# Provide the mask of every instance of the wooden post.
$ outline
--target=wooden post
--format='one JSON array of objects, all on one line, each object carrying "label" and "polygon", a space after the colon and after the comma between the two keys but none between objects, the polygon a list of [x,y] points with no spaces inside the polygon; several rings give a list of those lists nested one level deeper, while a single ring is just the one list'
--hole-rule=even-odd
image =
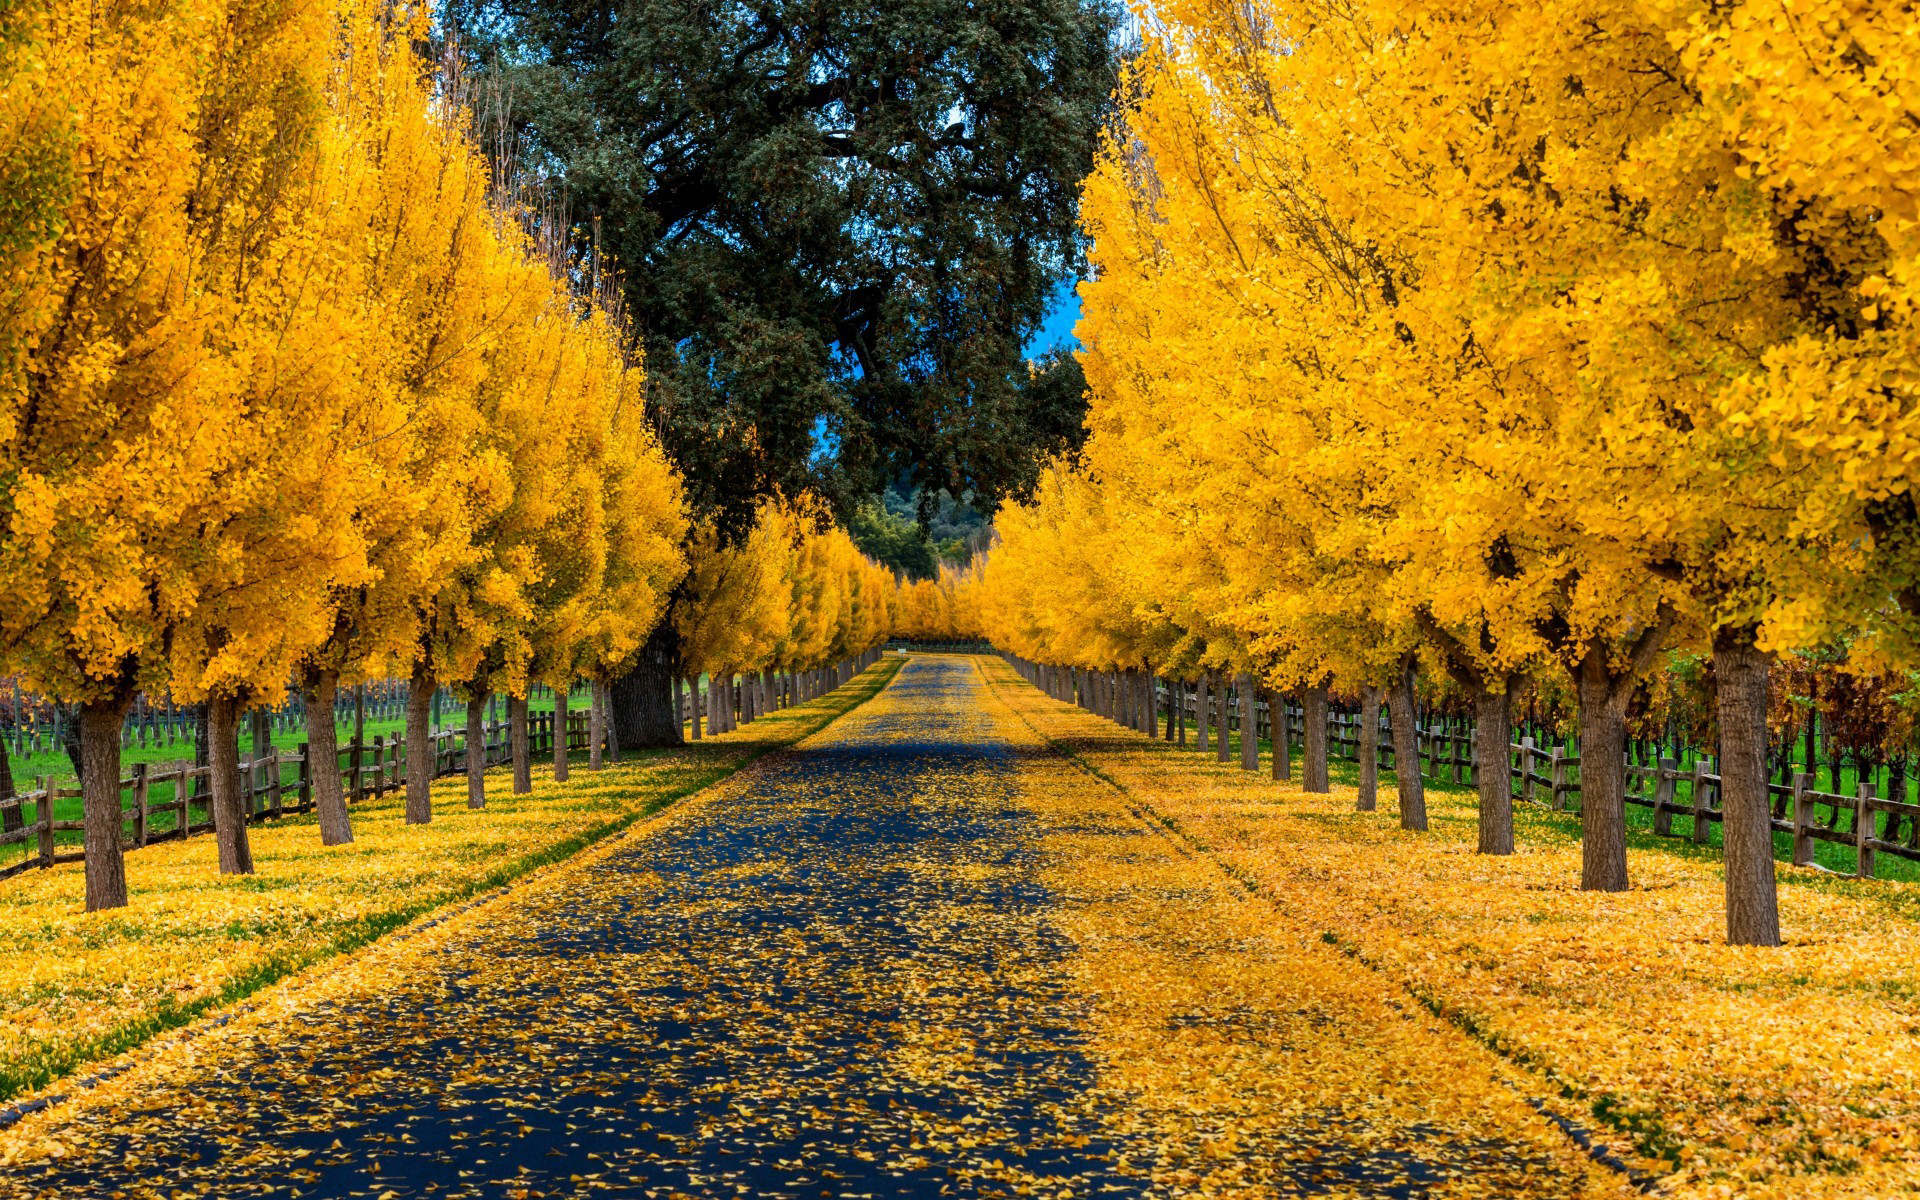
[{"label": "wooden post", "polygon": [[[1565,756],[1561,748],[1557,746],[1552,751],[1550,757],[1550,785],[1549,807],[1555,811],[1574,811],[1567,808],[1564,798],[1567,789]],[[1522,755],[1528,763],[1527,770],[1531,773],[1531,753]],[[1531,779],[1529,779],[1529,791],[1531,791]]]},{"label": "wooden post", "polygon": [[377,799],[384,795],[386,771],[384,757],[384,735],[375,734],[372,739],[374,776],[373,785],[373,795]]},{"label": "wooden post", "polygon": [[1794,865],[1810,865],[1814,860],[1812,841],[1808,831],[1812,825],[1812,798],[1813,776],[1805,773],[1795,775],[1792,798],[1792,853],[1791,860]]},{"label": "wooden post", "polygon": [[[1533,765],[1534,745],[1532,736],[1523,736],[1520,741],[1519,760],[1521,791],[1521,799],[1530,804],[1534,799]],[[1558,808],[1558,798],[1557,793],[1551,799],[1551,807]]]},{"label": "wooden post", "polygon": [[308,743],[302,742],[297,745],[298,763],[297,801],[299,811],[304,813],[312,810],[312,772],[311,755]]},{"label": "wooden post", "polygon": [[1857,875],[1864,879],[1875,878],[1874,820],[1871,804],[1874,798],[1872,781],[1859,783],[1857,791],[1854,829],[1856,845]]},{"label": "wooden post", "polygon": [[281,776],[281,762],[279,750],[275,749],[270,755],[268,760],[269,782],[268,780],[270,810],[275,819],[283,817],[283,786]]},{"label": "wooden post", "polygon": [[1658,758],[1655,767],[1655,784],[1653,800],[1653,824],[1655,835],[1671,837],[1672,829],[1673,804],[1677,781],[1677,763],[1672,758]]},{"label": "wooden post", "polygon": [[36,790],[39,796],[38,806],[39,830],[38,839],[41,866],[51,868],[54,864],[55,847],[54,843],[52,786],[50,777],[35,776]]},{"label": "wooden post", "polygon": [[189,806],[190,788],[189,775],[190,765],[187,759],[175,759],[174,766],[175,788],[173,806],[176,811],[176,829],[178,836],[184,838],[189,836],[190,824],[190,813]]},{"label": "wooden post", "polygon": [[134,795],[134,828],[133,843],[136,848],[148,845],[149,789],[149,763],[137,763],[133,765]]},{"label": "wooden post", "polygon": [[1689,776],[1690,792],[1690,803],[1694,813],[1691,840],[1696,843],[1704,842],[1703,832],[1707,821],[1705,813],[1705,800],[1704,765],[1702,760],[1696,756]]},{"label": "wooden post", "polygon": [[1718,776],[1717,763],[1709,759],[1701,771],[1700,798],[1696,801],[1697,821],[1693,839],[1696,844],[1705,845],[1710,841],[1711,829],[1711,809],[1707,800],[1708,795],[1718,799],[1720,795],[1718,782],[1707,782],[1706,775]]}]

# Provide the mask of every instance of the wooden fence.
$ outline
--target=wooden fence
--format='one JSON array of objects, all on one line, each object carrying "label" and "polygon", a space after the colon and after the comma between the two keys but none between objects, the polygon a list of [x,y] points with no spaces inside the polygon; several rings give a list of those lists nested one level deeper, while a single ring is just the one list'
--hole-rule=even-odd
[{"label": "wooden fence", "polygon": [[[169,764],[139,763],[119,783],[122,802],[122,844],[127,850],[212,830],[210,768],[182,759]],[[688,695],[675,701],[682,720],[724,704],[744,720],[825,694],[846,683],[880,657],[876,647],[842,661],[790,673],[732,674],[712,681],[708,696]],[[0,868],[0,877],[85,858],[81,848],[60,848],[56,834],[84,831],[84,821],[56,819],[59,801],[82,798],[80,787],[61,787],[42,776],[31,790],[0,802],[0,857],[12,846],[23,846],[23,859]],[[249,824],[313,810],[312,782],[317,765],[304,742],[291,752],[278,750],[239,762]],[[406,780],[405,736],[373,736],[368,741],[343,744],[331,768],[339,773],[348,804],[404,788]],[[463,726],[433,733],[435,778],[464,773],[466,766],[466,734]],[[553,755],[554,713],[532,712],[527,717],[530,762]],[[486,765],[503,765],[511,759],[508,722],[484,721]],[[590,708],[568,709],[565,731],[568,752],[590,750]],[[404,696],[378,698],[403,713]]]},{"label": "wooden fence", "polygon": [[[1920,804],[1876,795],[1873,783],[1863,782],[1852,796],[1817,790],[1813,774],[1799,773],[1790,784],[1769,783],[1772,827],[1789,836],[1791,862],[1815,867],[1814,842],[1825,842],[1853,849],[1857,877],[1873,878],[1878,854],[1920,863]],[[1672,757],[1647,766],[1626,760],[1626,803],[1651,810],[1656,836],[1683,838],[1702,845],[1711,844],[1711,825],[1724,820],[1720,779],[1714,759],[1701,757],[1684,768]],[[1508,767],[1517,801],[1575,814],[1580,811],[1580,758],[1558,747],[1538,747],[1529,736],[1510,746]],[[1472,724],[1415,723],[1420,775],[1431,781],[1478,786]],[[1154,715],[1162,723],[1170,710],[1181,724],[1198,724],[1198,689],[1155,679],[1152,690]],[[1328,705],[1329,756],[1358,760],[1361,715]],[[1060,671],[1063,698],[1092,707],[1096,689],[1118,690],[1122,685],[1112,673]],[[1238,732],[1241,725],[1239,707],[1217,683],[1209,694],[1210,726]],[[1285,700],[1280,705],[1289,747],[1305,743],[1305,712],[1300,704]],[[1263,692],[1254,703],[1256,739],[1274,740],[1272,704]],[[1381,714],[1376,745],[1380,769],[1393,770],[1395,759],[1389,722]],[[1675,830],[1674,818],[1686,818],[1686,829]],[[1031,680],[1029,665],[1014,661]]]},{"label": "wooden fence", "polygon": [[[130,849],[208,832],[213,828],[210,768],[182,759],[169,764],[137,763],[121,781],[123,847]],[[84,831],[84,821],[55,819],[59,801],[82,797],[80,787],[56,787],[42,777],[32,790],[0,802],[0,813],[12,808],[19,818],[4,823],[16,827],[0,834],[0,854],[13,844],[26,847],[24,859],[0,868],[0,879],[25,870],[82,860],[82,850],[57,846],[56,833]],[[292,751],[281,750],[240,761],[244,803],[249,824],[312,811],[315,765],[307,743]],[[364,744],[343,744],[333,768],[340,774],[344,795],[350,804],[405,788],[406,744],[403,736],[374,736]],[[464,773],[466,744],[463,728],[433,734],[435,778]],[[553,753],[553,714],[531,713],[528,719],[530,760]],[[485,761],[490,767],[510,761],[509,725],[505,722],[486,723]],[[589,712],[569,711],[566,730],[569,751],[589,749]]]}]

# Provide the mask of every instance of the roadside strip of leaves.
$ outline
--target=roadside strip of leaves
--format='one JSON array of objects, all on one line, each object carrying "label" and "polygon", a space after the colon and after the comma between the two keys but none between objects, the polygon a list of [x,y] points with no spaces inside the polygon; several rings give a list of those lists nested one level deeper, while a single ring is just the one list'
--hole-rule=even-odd
[{"label": "roadside strip of leaves", "polygon": [[885,658],[846,685],[811,702],[773,713],[724,735],[670,750],[642,752],[597,773],[576,769],[567,783],[539,780],[527,795],[511,795],[507,768],[489,773],[487,807],[467,809],[463,776],[437,783],[432,824],[405,825],[402,793],[356,805],[354,844],[323,848],[312,816],[270,822],[251,831],[257,872],[249,877],[216,874],[213,838],[154,845],[128,858],[130,906],[95,915],[82,912],[83,873],[78,864],[20,876],[0,888],[0,1101],[21,1098],[0,1110],[0,1129],[51,1100],[119,1073],[120,1063],[53,1087],[55,1081],[234,1004],[304,969],[362,947],[463,901],[476,902],[538,869],[559,863],[819,730],[880,692],[901,661]]},{"label": "roadside strip of leaves", "polygon": [[1856,895],[1817,872],[1782,868],[1781,891],[1788,946],[1773,953],[1723,945],[1719,928],[1723,876],[1717,864],[1655,853],[1635,853],[1633,891],[1615,894],[1579,892],[1579,843],[1549,820],[1521,810],[1517,854],[1500,858],[1475,854],[1473,798],[1429,792],[1430,833],[1397,829],[1390,781],[1382,785],[1381,812],[1356,813],[1351,787],[1318,796],[1134,733],[1041,694],[996,659],[981,662],[995,693],[1046,744],[1125,796],[1127,804],[1268,902],[1287,924],[1392,981],[1408,996],[1526,1073],[1541,1109],[1567,1126],[1608,1132],[1596,1149],[1666,1195],[1827,1197],[1920,1194],[1920,1091],[1911,1060],[1920,1025],[1920,940],[1914,924],[1879,895]]}]

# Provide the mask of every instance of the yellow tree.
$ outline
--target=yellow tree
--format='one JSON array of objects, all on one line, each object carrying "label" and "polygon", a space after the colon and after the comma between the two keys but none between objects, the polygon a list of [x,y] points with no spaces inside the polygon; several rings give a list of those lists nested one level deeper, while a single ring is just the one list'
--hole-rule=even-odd
[{"label": "yellow tree", "polygon": [[[294,1],[267,5],[174,4],[159,9],[56,5],[48,18],[47,59],[73,80],[72,184],[59,232],[11,313],[10,344],[30,346],[5,428],[11,471],[4,577],[12,645],[25,674],[47,690],[82,703],[90,908],[126,902],[119,848],[118,733],[127,702],[140,683],[217,699],[213,784],[223,870],[249,870],[229,720],[250,690],[277,684],[324,609],[311,589],[359,571],[359,546],[339,521],[343,478],[317,464],[329,450],[345,450],[343,416],[351,386],[352,313],[338,304],[342,264],[330,238],[326,162],[336,148],[322,102],[332,37],[325,6]],[[270,462],[289,490],[262,482]]]},{"label": "yellow tree", "polygon": [[498,330],[501,303],[484,271],[491,235],[484,164],[443,110],[435,110],[414,44],[420,21],[384,5],[348,3],[339,6],[343,43],[328,93],[344,148],[337,171],[343,219],[356,232],[358,303],[365,319],[356,351],[364,404],[358,443],[379,449],[363,463],[371,498],[353,513],[371,567],[367,580],[333,590],[328,635],[307,657],[298,676],[306,703],[315,802],[323,842],[330,845],[353,840],[339,774],[334,699],[341,678],[407,671],[423,636],[423,614],[446,574],[474,562],[473,529],[501,498],[504,464],[488,449],[475,394],[484,376],[483,346]]}]

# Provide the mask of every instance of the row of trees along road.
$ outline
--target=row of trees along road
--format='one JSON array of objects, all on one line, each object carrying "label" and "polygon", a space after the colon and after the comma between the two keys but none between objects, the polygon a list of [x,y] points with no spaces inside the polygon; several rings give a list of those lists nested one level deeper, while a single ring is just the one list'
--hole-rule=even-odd
[{"label": "row of trees along road", "polygon": [[[138,692],[206,706],[221,871],[251,872],[234,736],[239,713],[294,682],[306,692],[316,759],[335,748],[333,693],[342,680],[409,677],[407,819],[431,820],[429,702],[442,683],[468,699],[469,746],[475,746],[488,694],[503,690],[522,716],[529,683],[611,678],[627,670],[686,574],[689,522],[682,483],[648,424],[641,369],[598,260],[573,256],[569,229],[475,147],[461,74],[420,55],[436,34],[427,9],[361,0],[163,0],[141,5],[53,2],[0,12],[0,456],[0,669],[81,708],[87,907],[126,903],[118,782],[122,720]],[[314,779],[322,838],[333,845],[353,836],[336,773]],[[884,606],[842,628],[840,607],[826,607],[823,642],[883,635]],[[808,578],[873,574],[837,558]]]},{"label": "row of trees along road", "polygon": [[[624,301],[646,350],[649,415],[685,480],[697,527],[729,546],[749,538],[761,500],[772,494],[825,496],[842,516],[887,485],[971,495],[984,509],[1031,486],[1040,461],[1079,440],[1085,403],[1079,368],[1065,355],[1031,368],[1025,346],[1083,258],[1076,203],[1112,104],[1120,7],[1103,0],[936,0],[908,5],[789,0],[721,7],[693,0],[455,0],[450,23],[497,88],[497,143],[566,189],[582,250],[596,244],[621,263]],[[622,745],[677,743],[672,683],[690,673],[689,622],[669,614],[613,689],[613,715]]]},{"label": "row of trees along road", "polygon": [[[1577,692],[1583,775],[1584,889],[1624,890],[1623,719],[1635,681],[1670,646],[1712,654],[1724,779],[1727,937],[1736,944],[1780,941],[1766,785],[1769,667],[1778,652],[1844,642],[1860,666],[1914,666],[1920,539],[1913,489],[1920,434],[1915,387],[1920,188],[1911,9],[1843,4],[1417,3],[1174,0],[1155,6],[1124,112],[1085,196],[1095,279],[1081,288],[1092,432],[1083,461],[1052,470],[1033,505],[1003,515],[981,605],[995,643],[1041,663],[1247,671],[1321,697],[1330,682],[1405,706],[1416,660],[1446,671],[1474,695],[1484,763],[1505,756],[1511,697],[1524,679],[1563,671]],[[1507,770],[1480,770],[1480,850],[1512,851]]]}]

